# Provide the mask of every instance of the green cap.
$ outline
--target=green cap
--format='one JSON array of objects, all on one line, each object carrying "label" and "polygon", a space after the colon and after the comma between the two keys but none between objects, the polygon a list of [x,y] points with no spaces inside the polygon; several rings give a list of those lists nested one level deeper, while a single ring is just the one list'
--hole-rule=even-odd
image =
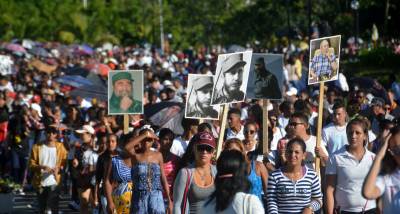
[{"label": "green cap", "polygon": [[122,79],[126,79],[131,81],[135,81],[132,78],[130,73],[128,72],[119,72],[117,73],[112,76],[112,80],[113,84],[117,81]]}]

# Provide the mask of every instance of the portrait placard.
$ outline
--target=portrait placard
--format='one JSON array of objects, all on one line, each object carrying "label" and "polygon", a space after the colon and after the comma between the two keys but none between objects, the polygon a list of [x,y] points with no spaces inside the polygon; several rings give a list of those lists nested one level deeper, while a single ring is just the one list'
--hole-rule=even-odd
[{"label": "portrait placard", "polygon": [[212,99],[212,105],[217,105],[222,104],[242,102],[245,98],[246,92],[251,59],[252,51],[247,51],[243,52],[240,52],[228,54],[222,54],[218,56],[215,79],[213,88]]},{"label": "portrait placard", "polygon": [[214,77],[215,76],[211,75],[189,74],[188,78],[187,97],[185,112],[185,118],[204,119],[210,119],[217,120],[219,117],[219,113],[220,107],[217,105],[211,106],[211,100],[212,90],[214,83]]},{"label": "portrait placard", "polygon": [[340,51],[341,35],[334,36],[315,39],[310,41],[310,56],[308,78],[308,85],[313,84],[337,80],[339,75]]},{"label": "portrait placard", "polygon": [[108,114],[111,115],[138,114],[143,114],[143,70],[119,70],[117,71],[110,71],[108,75]]}]

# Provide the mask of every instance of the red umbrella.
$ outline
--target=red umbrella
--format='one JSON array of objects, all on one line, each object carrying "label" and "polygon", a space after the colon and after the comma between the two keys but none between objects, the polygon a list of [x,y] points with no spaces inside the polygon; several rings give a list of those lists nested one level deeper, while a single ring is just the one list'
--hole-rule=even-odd
[{"label": "red umbrella", "polygon": [[89,70],[102,76],[108,76],[108,74],[111,69],[105,64],[96,63],[94,64],[89,64],[84,67]]},{"label": "red umbrella", "polygon": [[5,49],[13,52],[27,53],[25,52],[27,52],[25,48],[22,46],[18,44],[15,44],[11,43],[7,45],[6,44]]}]

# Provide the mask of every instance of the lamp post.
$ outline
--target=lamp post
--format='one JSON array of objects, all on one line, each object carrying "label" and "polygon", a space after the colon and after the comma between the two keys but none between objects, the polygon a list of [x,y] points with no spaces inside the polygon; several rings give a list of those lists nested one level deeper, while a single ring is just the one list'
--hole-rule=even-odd
[{"label": "lamp post", "polygon": [[359,1],[357,0],[352,0],[351,3],[351,8],[354,10],[355,14],[355,26],[356,30],[355,39],[355,44],[357,48],[358,44],[359,28]]},{"label": "lamp post", "polygon": [[162,0],[159,0],[160,11],[160,15],[159,20],[160,18],[160,41],[161,49],[161,53],[164,54],[164,37],[163,22],[162,6]]}]

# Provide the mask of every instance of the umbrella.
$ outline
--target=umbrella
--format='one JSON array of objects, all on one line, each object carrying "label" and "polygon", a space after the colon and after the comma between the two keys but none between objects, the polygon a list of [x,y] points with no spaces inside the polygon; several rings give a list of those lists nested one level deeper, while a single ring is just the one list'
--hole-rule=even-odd
[{"label": "umbrella", "polygon": [[108,76],[109,71],[111,70],[109,66],[105,64],[97,63],[93,63],[95,64],[89,64],[85,66],[85,68],[98,74],[102,76]]},{"label": "umbrella", "polygon": [[53,72],[57,69],[58,66],[56,65],[50,65],[37,59],[33,60],[30,63],[33,67],[42,72],[48,73],[49,74]]},{"label": "umbrella", "polygon": [[91,55],[95,52],[94,51],[93,48],[86,44],[84,44],[80,46],[79,49],[82,54]]},{"label": "umbrella", "polygon": [[10,43],[12,44],[7,44],[5,47],[6,50],[13,52],[22,53],[26,53],[26,49],[22,46],[18,44],[14,44]]},{"label": "umbrella", "polygon": [[68,68],[63,72],[67,75],[79,75],[85,77],[87,77],[90,72],[86,69],[78,66],[74,66],[76,67]]},{"label": "umbrella", "polygon": [[182,103],[165,101],[147,106],[144,109],[144,113],[147,118],[155,125],[159,126],[161,128],[168,128],[172,130],[176,134],[182,135],[183,131],[183,127],[181,126],[181,122],[183,117],[184,111],[184,106]]},{"label": "umbrella", "polygon": [[30,53],[37,56],[44,57],[48,57],[50,56],[49,52],[45,49],[41,47],[34,47],[28,51],[30,52]]},{"label": "umbrella", "polygon": [[87,85],[79,88],[77,88],[71,91],[70,94],[71,96],[75,97],[79,96],[88,100],[90,100],[94,98],[99,99],[97,100],[107,101],[108,97],[107,92],[107,88],[103,86],[95,85],[90,85],[92,86]]},{"label": "umbrella", "polygon": [[91,86],[94,84],[89,80],[79,75],[66,75],[60,77],[55,80],[57,82],[65,85],[69,85],[78,88],[85,86]]}]

